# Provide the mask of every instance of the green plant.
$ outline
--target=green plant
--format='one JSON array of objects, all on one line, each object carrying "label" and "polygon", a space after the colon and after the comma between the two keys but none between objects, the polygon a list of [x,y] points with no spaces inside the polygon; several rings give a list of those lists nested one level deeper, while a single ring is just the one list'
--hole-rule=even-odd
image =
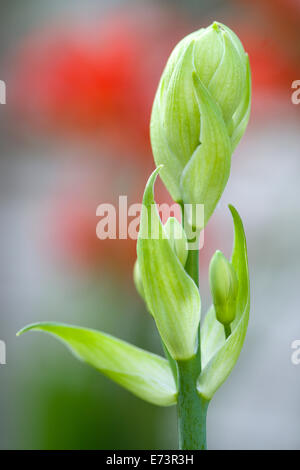
[{"label": "green plant", "polygon": [[[25,327],[18,334],[31,330],[38,330],[52,334],[68,346],[75,355],[139,397],[155,405],[166,406],[177,404],[178,410],[179,445],[181,449],[206,449],[206,417],[208,405],[214,394],[231,372],[240,354],[247,328],[250,305],[250,298],[246,243],[242,221],[235,208],[229,205],[234,227],[234,243],[230,262],[218,250],[211,261],[209,276],[213,302],[200,329],[201,302],[198,285],[198,248],[191,249],[189,234],[193,234],[197,241],[222,194],[229,176],[231,155],[246,128],[250,111],[251,83],[248,58],[238,38],[228,27],[215,22],[210,27],[195,32],[183,39],[173,51],[162,75],[155,99],[151,120],[151,142],[157,167],[150,177],[145,187],[137,248],[137,259],[134,269],[134,278],[137,289],[154,319],[161,338],[166,358],[150,353],[102,332],[56,323],[38,323]],[[153,188],[158,172],[175,201],[182,206],[182,226],[175,218],[169,218],[166,224],[162,224],[154,199]],[[204,207],[204,216],[200,221],[196,216],[197,205]]]}]

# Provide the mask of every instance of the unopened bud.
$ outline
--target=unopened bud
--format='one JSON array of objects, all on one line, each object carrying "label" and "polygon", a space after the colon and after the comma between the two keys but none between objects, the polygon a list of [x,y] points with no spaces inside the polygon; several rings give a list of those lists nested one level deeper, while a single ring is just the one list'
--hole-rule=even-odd
[{"label": "unopened bud", "polygon": [[232,265],[226,258],[221,251],[216,251],[210,262],[209,273],[210,288],[211,292],[217,320],[224,325],[228,325],[235,319],[236,313],[236,302],[238,290],[238,281],[236,273]]},{"label": "unopened bud", "polygon": [[163,72],[154,102],[151,119],[151,142],[156,165],[164,164],[160,173],[162,180],[175,201],[187,204],[204,204],[204,226],[212,214],[225,188],[230,172],[231,154],[245,131],[249,119],[251,95],[251,81],[248,57],[239,39],[228,27],[216,22],[206,28],[203,28],[190,34],[180,41],[173,51]]}]

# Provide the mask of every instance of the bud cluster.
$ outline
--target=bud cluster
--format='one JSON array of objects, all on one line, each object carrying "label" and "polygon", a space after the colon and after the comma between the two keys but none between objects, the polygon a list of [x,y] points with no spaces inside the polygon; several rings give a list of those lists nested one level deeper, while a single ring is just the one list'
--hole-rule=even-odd
[{"label": "bud cluster", "polygon": [[238,37],[226,26],[215,22],[209,27],[200,29],[184,38],[174,49],[163,72],[154,102],[151,120],[151,142],[156,166],[162,164],[161,177],[174,200],[178,202],[204,205],[205,216],[204,225],[206,224],[213,212],[224,190],[229,176],[232,153],[246,129],[250,112],[251,84],[250,71],[248,58]]}]

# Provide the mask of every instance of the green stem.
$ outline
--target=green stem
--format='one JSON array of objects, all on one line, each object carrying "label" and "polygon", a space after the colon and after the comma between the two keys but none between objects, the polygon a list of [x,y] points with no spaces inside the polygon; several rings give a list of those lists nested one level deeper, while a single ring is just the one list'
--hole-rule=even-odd
[{"label": "green stem", "polygon": [[[197,287],[199,288],[199,249],[194,250],[189,250],[187,260],[185,266],[186,271],[194,281]],[[201,371],[201,344],[200,327],[199,323],[198,336],[197,354],[200,365],[200,373]],[[179,203],[181,208],[182,224],[183,228],[185,228],[185,223],[184,210],[185,212],[184,204],[181,200]],[[198,245],[199,247],[199,242],[200,232],[198,232],[196,236],[197,236]]]},{"label": "green stem", "polygon": [[[198,288],[199,286],[199,250],[189,250],[185,268],[186,271],[194,281]],[[200,369],[199,374],[201,371],[201,343],[200,330],[200,326],[199,324],[198,335],[197,355],[200,366]]]},{"label": "green stem", "polygon": [[177,361],[178,373],[178,418],[179,446],[180,450],[206,450],[206,420],[207,410],[209,402],[198,395],[196,387],[197,380],[199,373],[199,362],[196,355],[190,359],[183,361]]},{"label": "green stem", "polygon": [[[200,396],[197,391],[197,380],[201,372],[201,345],[200,326],[199,324],[198,337],[198,343],[195,356],[186,361],[177,361],[178,379],[178,403],[177,401],[178,417],[179,447],[182,450],[202,450],[206,449],[206,420],[207,410],[209,402]],[[194,281],[198,288],[199,285],[199,249],[195,250],[189,250],[187,261],[185,267],[186,271]]]},{"label": "green stem", "polygon": [[199,250],[189,250],[187,260],[185,265],[185,269],[187,272],[192,278],[198,287],[199,285]]}]

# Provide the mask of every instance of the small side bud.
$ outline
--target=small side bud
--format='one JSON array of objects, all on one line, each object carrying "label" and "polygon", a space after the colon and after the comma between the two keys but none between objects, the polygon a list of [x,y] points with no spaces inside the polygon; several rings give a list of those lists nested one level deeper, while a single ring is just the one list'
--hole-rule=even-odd
[{"label": "small side bud", "polygon": [[133,272],[133,277],[135,286],[139,294],[142,298],[143,299],[145,299],[145,297],[141,274],[138,262],[138,260],[135,261]]},{"label": "small side bud", "polygon": [[210,288],[217,320],[225,326],[230,324],[235,319],[236,313],[236,303],[238,288],[238,281],[236,273],[232,265],[226,258],[221,251],[216,251],[210,262],[209,275]]},{"label": "small side bud", "polygon": [[188,249],[187,238],[184,230],[182,226],[175,217],[169,217],[164,227],[165,228],[165,232],[169,240],[169,242],[173,250],[174,250],[182,265],[185,266],[188,254]]}]

